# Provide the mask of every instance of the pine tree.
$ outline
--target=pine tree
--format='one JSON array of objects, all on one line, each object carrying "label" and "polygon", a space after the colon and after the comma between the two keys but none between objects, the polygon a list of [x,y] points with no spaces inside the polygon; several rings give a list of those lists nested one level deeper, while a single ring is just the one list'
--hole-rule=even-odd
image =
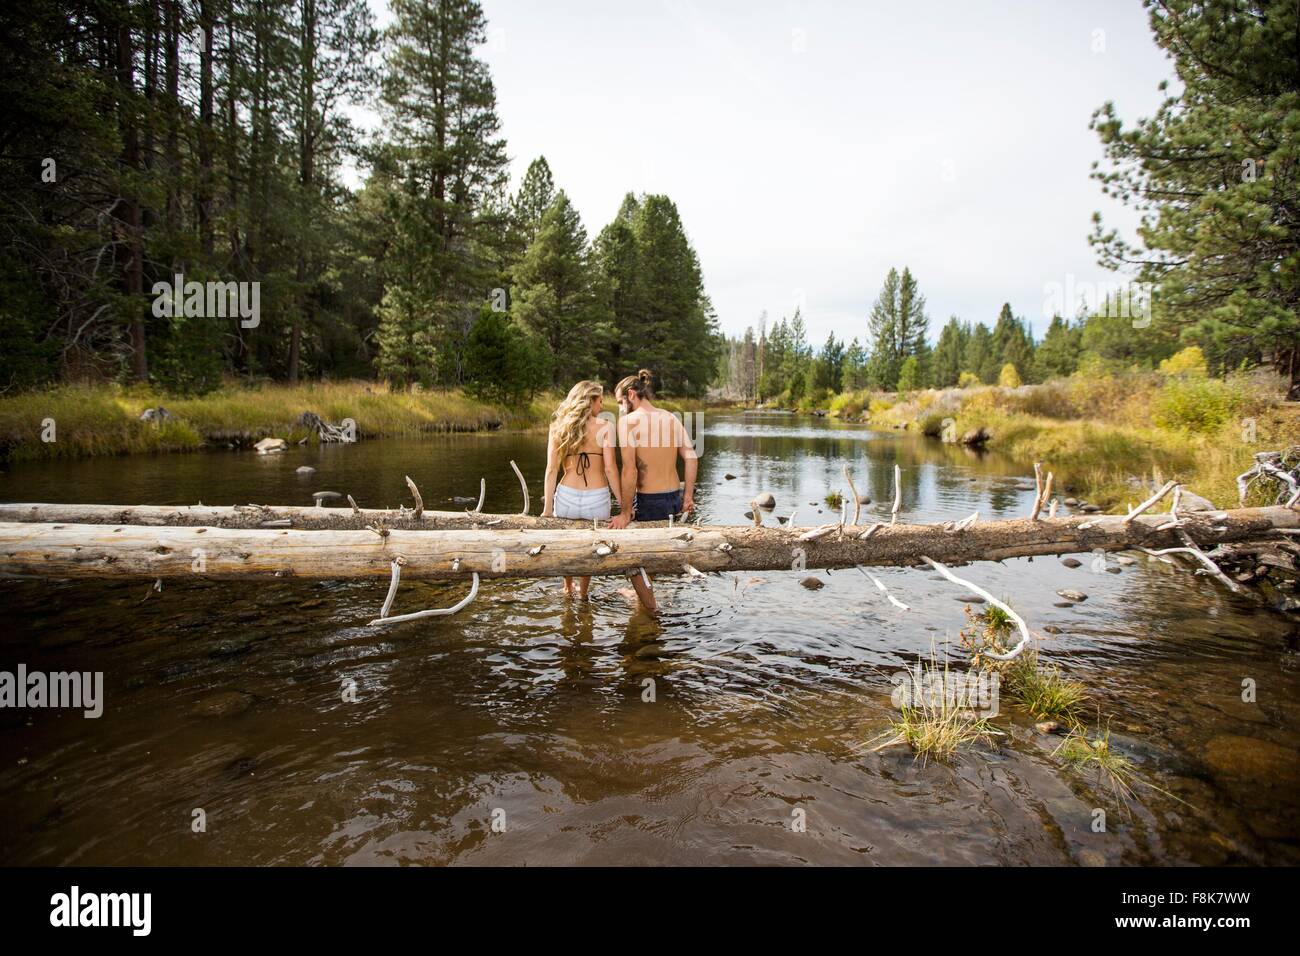
[{"label": "pine tree", "polygon": [[868,317],[868,331],[871,355],[867,366],[867,378],[871,388],[892,390],[896,383],[901,359],[899,355],[899,319],[898,312],[899,276],[896,270],[891,267]]},{"label": "pine tree", "polygon": [[918,355],[927,341],[929,317],[925,314],[925,298],[920,293],[915,279],[906,267],[901,275],[891,267],[869,316],[868,329],[871,341],[871,358],[868,365],[867,378],[872,387],[891,390],[895,387],[902,364],[907,357]]},{"label": "pine tree", "polygon": [[994,351],[992,332],[982,323],[978,323],[972,331],[963,354],[963,371],[967,371],[975,375],[985,384],[993,384],[1000,370],[997,356]]},{"label": "pine tree", "polygon": [[1058,315],[1054,315],[1042,341],[1037,346],[1034,356],[1035,377],[1039,381],[1045,381],[1052,378],[1066,377],[1074,373],[1078,366],[1081,344],[1081,330],[1079,326],[1067,323]]},{"label": "pine tree", "polygon": [[1158,286],[1158,310],[1169,324],[1201,344],[1217,368],[1235,367],[1241,360],[1269,362],[1290,379],[1290,398],[1300,400],[1300,231],[1295,198],[1300,192],[1300,143],[1296,122],[1300,80],[1300,8],[1291,0],[1165,0],[1147,5],[1156,43],[1172,57],[1181,91],[1166,98],[1153,116],[1125,129],[1109,101],[1094,114],[1092,124],[1103,142],[1112,169],[1095,172],[1105,191],[1140,210],[1140,244],[1130,245],[1114,231],[1104,231],[1098,214],[1092,240],[1104,265],[1115,269],[1138,263],[1138,279]]},{"label": "pine tree", "polygon": [[963,353],[970,335],[969,329],[962,325],[956,316],[952,316],[941,332],[933,355],[932,370],[932,380],[935,387],[942,388],[952,387],[957,384],[963,367]]},{"label": "pine tree", "polygon": [[492,259],[483,248],[503,241],[499,226],[480,216],[486,198],[501,188],[507,160],[495,110],[495,92],[485,64],[474,55],[485,39],[485,22],[479,4],[470,0],[393,0],[383,97],[389,129],[401,169],[390,257],[395,260],[381,313],[379,366],[381,373],[392,381],[409,381],[417,370],[409,364],[436,356],[438,379],[453,383],[463,379],[463,350],[482,303],[491,294]]},{"label": "pine tree", "polygon": [[1025,324],[1013,314],[1009,303],[1004,303],[993,331],[992,350],[994,358],[999,367],[1008,363],[1014,364],[1021,381],[1027,381],[1032,370],[1033,345],[1031,336]]},{"label": "pine tree", "polygon": [[599,344],[606,331],[606,316],[596,291],[594,271],[589,259],[586,232],[575,209],[562,189],[541,218],[535,239],[514,271],[516,279],[514,312],[523,327],[538,337],[548,349],[553,385],[566,387],[576,380],[596,375]]},{"label": "pine tree", "polygon": [[521,247],[525,248],[535,240],[542,218],[555,199],[555,185],[549,165],[544,156],[540,156],[529,165],[512,205],[515,228],[518,232]]}]

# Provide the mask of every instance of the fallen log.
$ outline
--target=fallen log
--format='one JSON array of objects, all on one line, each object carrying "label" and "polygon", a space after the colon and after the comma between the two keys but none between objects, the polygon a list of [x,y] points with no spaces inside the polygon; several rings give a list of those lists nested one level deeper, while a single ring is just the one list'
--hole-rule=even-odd
[{"label": "fallen log", "polygon": [[[247,505],[229,506],[188,505],[175,506],[30,503],[0,503],[0,522],[34,522],[58,524],[97,524],[248,529],[283,527],[304,530],[366,530],[369,526],[380,524],[391,530],[514,529],[566,529],[591,527],[591,521],[537,517],[518,514],[498,515],[467,511],[425,511],[352,508]],[[649,526],[666,526],[666,522],[655,522]]]},{"label": "fallen log", "polygon": [[[415,531],[393,528],[358,530],[321,530],[0,522],[0,574],[65,578],[109,577],[174,578],[196,575],[225,579],[284,577],[327,579],[390,577],[392,561],[401,557],[407,579],[465,579],[475,573],[483,577],[548,577],[566,575],[682,574],[698,571],[764,570],[866,566],[922,566],[926,558],[948,565],[1038,555],[1185,547],[1188,540],[1203,548],[1273,536],[1279,531],[1300,528],[1300,512],[1280,506],[1184,517],[1177,529],[1165,528],[1167,515],[1047,518],[976,522],[956,531],[939,525],[885,524],[865,538],[861,527],[849,526],[813,540],[800,540],[806,530],[741,526],[599,528],[546,528]],[[345,520],[351,511],[336,509]]]}]

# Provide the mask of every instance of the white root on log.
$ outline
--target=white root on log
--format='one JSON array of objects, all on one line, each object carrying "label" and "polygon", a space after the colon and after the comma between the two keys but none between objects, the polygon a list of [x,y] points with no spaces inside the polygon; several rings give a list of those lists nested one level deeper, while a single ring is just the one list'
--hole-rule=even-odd
[{"label": "white root on log", "polygon": [[1041,510],[1043,506],[1051,496],[1054,478],[1054,473],[1049,472],[1045,482],[1044,487],[1034,505],[1031,516],[1031,520],[1038,520]]},{"label": "white root on log", "polygon": [[411,492],[416,504],[414,513],[414,517],[418,519],[422,516],[424,508],[423,501],[419,491],[415,483],[410,476],[405,476],[406,483]]},{"label": "white root on log", "polygon": [[855,487],[849,466],[846,463],[843,467],[843,473],[853,499],[854,507],[854,513],[852,523],[853,526],[857,526],[860,518],[861,504],[861,500]]},{"label": "white root on log", "polygon": [[868,572],[858,564],[857,568],[860,572],[867,576],[892,604],[904,611],[909,611],[910,607],[895,597],[878,577]]},{"label": "white root on log", "polygon": [[380,618],[387,618],[397,591],[400,580],[401,567],[405,564],[405,559],[399,554],[391,563],[391,575],[390,586],[380,612]]},{"label": "white root on log", "polygon": [[890,525],[895,524],[901,507],[901,468],[897,463],[894,467],[894,477],[895,495],[891,515]]},{"label": "white root on log", "polygon": [[813,541],[826,536],[837,529],[837,525],[833,524],[828,524],[805,532],[798,536],[798,540],[803,541]]},{"label": "white root on log", "polygon": [[1131,510],[1124,516],[1123,520],[1125,524],[1129,523],[1135,518],[1153,506],[1178,486],[1176,482],[1170,480],[1158,491],[1135,508]]},{"label": "white root on log", "polygon": [[928,557],[922,556],[922,560],[930,565],[947,579],[969,589],[1009,615],[1016,624],[1021,634],[1021,641],[1006,653],[1001,654],[990,651],[983,652],[983,656],[998,660],[1009,660],[1018,656],[1026,647],[1030,638],[1030,632],[1025,622],[1014,610],[987,591],[972,583],[955,575],[944,565]]},{"label": "white root on log", "polygon": [[526,482],[522,474],[515,461],[511,459],[510,464],[516,475],[520,483],[523,496],[523,508],[520,514],[527,515],[530,509],[530,503],[528,490]]},{"label": "white root on log", "polygon": [[381,617],[368,622],[369,626],[393,624],[433,616],[445,616],[455,614],[471,603],[477,595],[480,581],[479,573],[473,572],[470,592],[459,603],[447,608],[431,609],[390,617]]}]

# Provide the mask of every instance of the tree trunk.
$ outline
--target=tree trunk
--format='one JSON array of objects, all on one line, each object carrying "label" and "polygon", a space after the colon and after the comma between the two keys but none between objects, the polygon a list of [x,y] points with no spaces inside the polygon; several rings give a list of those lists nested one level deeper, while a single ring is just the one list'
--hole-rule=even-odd
[{"label": "tree trunk", "polygon": [[119,87],[119,111],[123,140],[122,163],[131,183],[120,197],[118,217],[126,243],[126,254],[123,264],[123,286],[128,302],[132,378],[139,382],[148,381],[148,367],[146,350],[145,305],[143,294],[143,241],[140,203],[134,193],[134,179],[140,168],[139,128],[134,83],[134,51],[130,23],[121,23],[117,31],[117,76]]},{"label": "tree trunk", "polygon": [[0,522],[0,575],[32,575],[62,578],[102,577],[181,578],[197,575],[218,578],[294,577],[311,579],[388,578],[393,559],[404,559],[403,578],[463,578],[472,571],[486,577],[546,577],[573,575],[675,574],[714,571],[794,570],[864,566],[917,566],[924,556],[948,564],[1029,556],[1185,546],[1182,534],[1208,550],[1221,544],[1274,536],[1278,528],[1300,528],[1300,510],[1275,507],[1228,511],[1217,522],[1208,515],[1186,516],[1178,529],[1157,530],[1170,520],[1167,514],[1139,516],[1126,524],[1120,516],[984,522],[954,533],[932,525],[886,525],[864,540],[856,527],[803,541],[806,529],[724,526],[625,529],[405,531],[317,531]]},{"label": "tree trunk", "polygon": [[200,60],[200,126],[197,139],[197,150],[199,167],[196,195],[196,206],[200,246],[205,265],[210,264],[214,246],[212,213],[213,195],[213,55],[214,44],[213,33],[215,23],[210,0],[200,0],[198,19],[201,35]]}]

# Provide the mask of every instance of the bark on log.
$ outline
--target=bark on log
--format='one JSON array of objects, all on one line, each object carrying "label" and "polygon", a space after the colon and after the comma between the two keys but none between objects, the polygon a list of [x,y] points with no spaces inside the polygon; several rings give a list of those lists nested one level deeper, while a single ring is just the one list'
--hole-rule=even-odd
[{"label": "bark on log", "polygon": [[[28,503],[0,503],[0,522],[41,522],[45,523],[135,525],[166,527],[207,527],[257,530],[272,521],[289,521],[288,527],[301,530],[363,530],[377,522],[392,530],[556,529],[591,528],[590,520],[545,518],[515,514],[497,515],[463,511],[425,511],[418,518],[411,509],[400,510],[348,508],[246,505],[230,506],[185,505],[177,506]],[[665,522],[637,522],[638,527],[668,527]]]},{"label": "bark on log", "polygon": [[1279,529],[1300,528],[1300,511],[1275,507],[1230,511],[1218,522],[1210,516],[1187,517],[1178,529],[1158,530],[1168,516],[1141,516],[1126,524],[1121,517],[1016,520],[976,523],[959,532],[934,525],[885,525],[865,540],[854,526],[812,541],[800,541],[801,530],[736,526],[610,529],[392,531],[382,536],[370,531],[319,531],[0,522],[0,574],[65,578],[118,576],[154,579],[199,574],[214,578],[294,577],[320,579],[389,578],[393,558],[402,556],[406,579],[467,578],[472,571],[484,577],[549,577],[563,575],[629,575],[641,569],[654,574],[688,574],[688,564],[702,571],[791,569],[800,557],[805,567],[917,566],[925,556],[949,565],[1025,556],[1183,546],[1180,529],[1203,548],[1271,536]]}]

